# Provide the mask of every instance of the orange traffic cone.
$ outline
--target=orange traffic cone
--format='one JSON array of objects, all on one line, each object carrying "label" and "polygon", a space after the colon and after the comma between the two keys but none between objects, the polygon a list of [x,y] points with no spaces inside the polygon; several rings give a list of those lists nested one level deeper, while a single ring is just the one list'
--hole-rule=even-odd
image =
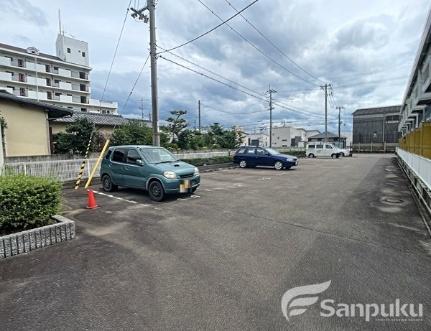
[{"label": "orange traffic cone", "polygon": [[93,209],[98,207],[98,204],[97,206],[93,190],[89,189],[87,190],[88,196],[88,201],[87,208],[89,209]]}]

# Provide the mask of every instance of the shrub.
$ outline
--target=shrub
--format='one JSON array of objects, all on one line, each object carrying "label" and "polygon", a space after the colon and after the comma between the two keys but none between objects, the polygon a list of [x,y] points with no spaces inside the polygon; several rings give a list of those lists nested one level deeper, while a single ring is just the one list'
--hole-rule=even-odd
[{"label": "shrub", "polygon": [[3,234],[11,233],[46,225],[52,223],[51,217],[59,211],[61,199],[61,184],[57,181],[52,179],[19,175],[13,175],[9,176],[0,176],[0,233]]},{"label": "shrub", "polygon": [[183,160],[183,161],[193,165],[196,166],[210,165],[217,164],[227,163],[232,162],[232,157],[226,156],[220,156],[222,157],[204,158],[191,159]]}]

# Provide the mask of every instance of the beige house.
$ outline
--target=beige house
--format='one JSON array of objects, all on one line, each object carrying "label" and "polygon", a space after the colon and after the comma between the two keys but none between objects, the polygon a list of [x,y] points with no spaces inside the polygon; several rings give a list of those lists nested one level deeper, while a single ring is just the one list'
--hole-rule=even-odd
[{"label": "beige house", "polygon": [[0,114],[6,121],[7,127],[4,131],[4,157],[22,156],[45,155],[50,154],[50,132],[49,121],[55,119],[67,116],[71,116],[73,112],[67,109],[33,100],[15,96],[0,89]]}]

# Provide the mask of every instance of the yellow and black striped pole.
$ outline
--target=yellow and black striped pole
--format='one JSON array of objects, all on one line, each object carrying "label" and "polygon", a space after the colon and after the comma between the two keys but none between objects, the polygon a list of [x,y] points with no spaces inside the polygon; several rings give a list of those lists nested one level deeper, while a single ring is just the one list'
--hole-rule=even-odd
[{"label": "yellow and black striped pole", "polygon": [[81,164],[80,170],[78,175],[77,180],[75,184],[75,190],[77,190],[81,181],[88,156],[91,145],[93,134],[94,131],[92,131],[90,137],[85,154],[84,159]]}]

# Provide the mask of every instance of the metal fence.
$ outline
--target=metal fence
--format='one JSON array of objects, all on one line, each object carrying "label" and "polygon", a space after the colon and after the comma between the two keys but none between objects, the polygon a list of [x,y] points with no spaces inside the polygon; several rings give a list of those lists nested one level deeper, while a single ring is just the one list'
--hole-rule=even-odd
[{"label": "metal fence", "polygon": [[[62,181],[67,181],[76,180],[81,164],[84,159],[72,159],[68,160],[35,161],[25,162],[9,162],[5,164],[5,174],[22,174],[35,176],[50,177],[56,178]],[[220,150],[216,151],[194,151],[179,153],[173,153],[178,159],[187,160],[201,158],[219,157],[232,155],[232,151],[228,150]],[[97,158],[91,158],[87,160],[86,167],[82,178],[88,178],[93,166],[96,162]],[[99,176],[100,166],[96,170],[95,176]]]},{"label": "metal fence", "polygon": [[426,158],[406,151],[400,148],[397,148],[396,153],[424,184],[431,190],[431,159]]}]

